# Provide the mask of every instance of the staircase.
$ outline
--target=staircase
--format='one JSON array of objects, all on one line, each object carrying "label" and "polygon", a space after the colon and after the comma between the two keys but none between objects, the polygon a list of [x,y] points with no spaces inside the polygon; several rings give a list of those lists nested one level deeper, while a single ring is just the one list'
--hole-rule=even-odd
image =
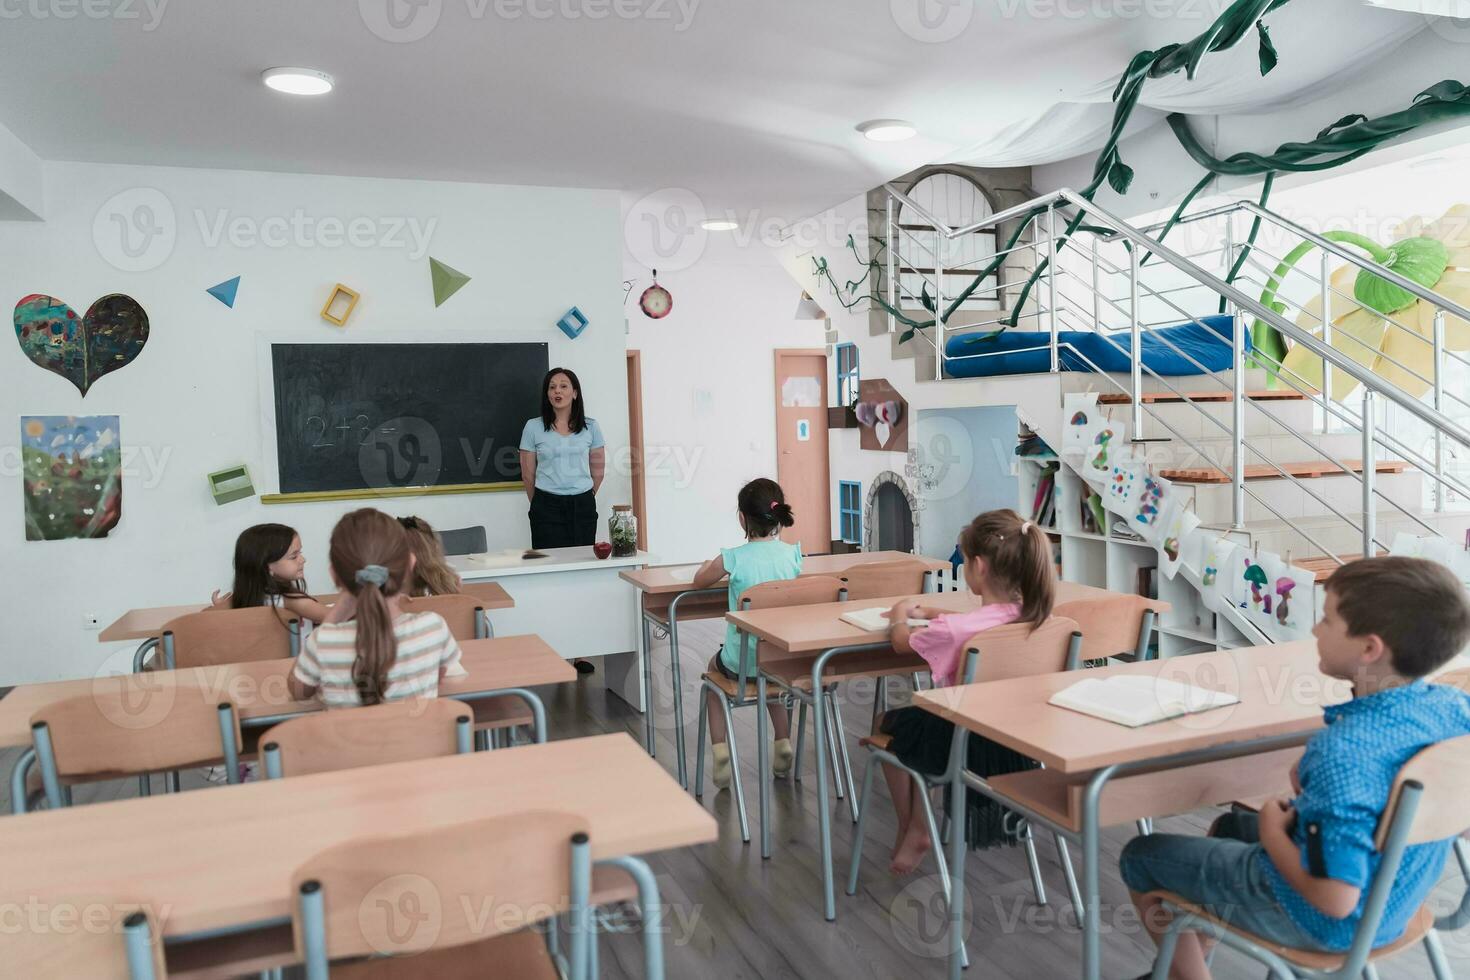
[{"label": "staircase", "polygon": [[[1130,446],[1190,499],[1202,523],[1246,545],[1328,572],[1346,559],[1389,550],[1397,533],[1461,538],[1470,516],[1470,431],[1456,419],[1470,417],[1462,386],[1450,383],[1470,362],[1444,345],[1446,323],[1470,322],[1470,311],[1249,201],[1187,215],[1173,235],[1202,244],[1178,252],[1150,236],[1157,228],[1136,228],[1063,189],[960,228],[948,228],[891,184],[869,196],[870,241],[887,245],[881,276],[874,277],[872,291],[915,321],[934,318],[919,296],[933,296],[940,322],[901,341],[907,325],[875,305],[866,322],[871,337],[887,334],[893,362],[911,362],[916,385],[996,386],[1026,380],[1009,374],[977,382],[970,377],[999,351],[955,339],[999,329],[1020,309],[1005,338],[1035,359],[1029,379],[1058,378],[1060,393],[1094,390],[1115,419],[1127,419]],[[1397,373],[1407,386],[1363,366],[1350,338],[1334,337],[1332,309],[1353,303],[1352,278],[1364,269],[1415,295],[1415,314],[1387,318],[1388,332],[1416,345],[1419,372]],[[1004,264],[964,305],[948,309],[959,284],[936,245],[979,231],[990,230]],[[1249,327],[1257,320],[1270,325],[1306,354],[1315,369],[1284,365],[1251,348]],[[1284,277],[1277,295],[1285,310],[1270,309],[1258,299],[1282,255],[1306,241],[1320,252]],[[1157,353],[1184,360],[1196,373],[1181,377],[1155,368]],[[1053,416],[1034,426],[1054,447],[1062,430],[1061,404]],[[1260,223],[1259,245],[1243,249],[1249,224]],[[1199,327],[1187,346],[1169,326]],[[1021,295],[1026,278],[1038,266],[1045,270],[1027,295]],[[1069,237],[1064,229],[1085,208],[1084,225]],[[1223,330],[1201,321],[1224,310]],[[962,271],[972,274],[992,259],[983,255]]]}]

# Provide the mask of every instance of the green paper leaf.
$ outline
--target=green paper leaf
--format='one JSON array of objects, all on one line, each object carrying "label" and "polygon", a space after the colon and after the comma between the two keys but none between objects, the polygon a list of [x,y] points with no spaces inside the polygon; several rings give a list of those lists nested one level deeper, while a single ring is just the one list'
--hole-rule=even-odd
[{"label": "green paper leaf", "polygon": [[927,281],[921,285],[921,294],[920,299],[923,306],[931,313],[936,313],[936,304],[934,299],[929,293],[927,286]]},{"label": "green paper leaf", "polygon": [[1009,328],[1004,327],[980,335],[967,337],[964,342],[966,345],[970,345],[988,342],[992,342]]},{"label": "green paper leaf", "polygon": [[[1381,264],[1402,276],[1426,288],[1433,288],[1446,271],[1449,258],[1446,246],[1438,240],[1421,237],[1402,240],[1387,247],[1388,256]],[[1354,295],[1361,305],[1388,316],[1418,302],[1418,297],[1365,269],[1359,272],[1355,282]]]},{"label": "green paper leaf", "polygon": [[1355,124],[1359,122],[1367,121],[1367,116],[1359,113],[1355,113],[1344,116],[1317,133],[1317,140],[1323,139],[1335,131]]},{"label": "green paper leaf", "polygon": [[914,328],[910,328],[910,329],[901,334],[898,341],[900,345],[906,343],[913,338],[916,332]]},{"label": "green paper leaf", "polygon": [[1256,26],[1259,37],[1259,59],[1260,75],[1265,76],[1276,67],[1279,57],[1270,37],[1269,30],[1263,21],[1257,21]]},{"label": "green paper leaf", "polygon": [[1132,168],[1123,163],[1120,159],[1116,159],[1108,171],[1107,180],[1111,188],[1118,194],[1126,194],[1134,178],[1134,172]]}]

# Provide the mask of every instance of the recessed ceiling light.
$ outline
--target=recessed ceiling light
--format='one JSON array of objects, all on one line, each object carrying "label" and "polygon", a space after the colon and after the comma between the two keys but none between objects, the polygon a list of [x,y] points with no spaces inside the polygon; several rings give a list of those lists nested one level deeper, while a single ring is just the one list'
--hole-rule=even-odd
[{"label": "recessed ceiling light", "polygon": [[1408,164],[1409,169],[1418,171],[1421,170],[1433,170],[1448,166],[1454,162],[1451,158],[1442,155],[1416,159]]},{"label": "recessed ceiling light", "polygon": [[862,122],[856,127],[858,132],[862,133],[867,139],[879,142],[894,142],[908,139],[916,135],[916,129],[912,124],[902,120],[890,119],[879,119]]},{"label": "recessed ceiling light", "polygon": [[274,90],[293,95],[320,95],[333,91],[334,81],[331,75],[314,69],[289,67],[276,67],[262,72],[262,79],[265,85]]},{"label": "recessed ceiling light", "polygon": [[705,219],[700,222],[701,228],[708,231],[729,231],[734,230],[739,227],[738,222],[726,219]]}]

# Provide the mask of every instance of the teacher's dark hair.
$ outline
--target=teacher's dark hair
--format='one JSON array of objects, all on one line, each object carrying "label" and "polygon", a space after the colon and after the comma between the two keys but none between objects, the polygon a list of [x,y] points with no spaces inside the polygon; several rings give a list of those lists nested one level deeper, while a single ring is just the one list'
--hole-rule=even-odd
[{"label": "teacher's dark hair", "polygon": [[780,528],[794,526],[793,509],[786,503],[783,490],[775,481],[763,477],[751,481],[742,487],[737,498],[737,506],[744,519],[748,537],[766,537],[774,533]]},{"label": "teacher's dark hair", "polygon": [[551,430],[555,421],[555,413],[549,397],[548,391],[551,380],[558,374],[565,375],[571,385],[576,397],[572,401],[569,419],[569,429],[571,433],[581,432],[585,427],[585,407],[579,380],[577,376],[572,370],[560,367],[554,367],[545,374],[541,388],[541,416],[545,430]]}]

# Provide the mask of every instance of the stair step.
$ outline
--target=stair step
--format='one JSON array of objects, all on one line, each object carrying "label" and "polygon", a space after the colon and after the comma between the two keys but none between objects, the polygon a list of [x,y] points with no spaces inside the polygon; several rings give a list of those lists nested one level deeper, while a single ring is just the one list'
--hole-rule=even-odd
[{"label": "stair step", "polygon": [[[1343,460],[1346,471],[1327,460],[1303,462],[1283,463],[1274,466],[1267,464],[1250,464],[1245,467],[1245,480],[1282,479],[1281,471],[1299,479],[1308,479],[1339,475],[1349,471],[1356,473],[1362,473],[1362,460]],[[1159,475],[1176,483],[1197,484],[1225,484],[1231,482],[1231,475],[1223,470],[1212,467],[1161,469]],[[1402,461],[1380,461],[1375,466],[1375,473],[1401,473],[1409,470],[1409,464]]]},{"label": "stair step", "polygon": [[[1185,392],[1177,395],[1172,392],[1162,392],[1146,393],[1141,397],[1144,404],[1196,402],[1230,402],[1234,400],[1232,391],[1213,391],[1211,392]],[[1247,399],[1253,401],[1306,401],[1305,395],[1293,391],[1257,390],[1244,393]],[[1109,393],[1099,395],[1098,405],[1119,405],[1131,403],[1131,396],[1126,393]]]},{"label": "stair step", "polygon": [[[1306,570],[1315,572],[1317,581],[1325,581],[1339,566],[1339,562],[1330,557],[1318,557],[1294,561],[1295,566]],[[1352,562],[1362,558],[1362,553],[1353,553],[1338,556],[1342,563]],[[1378,551],[1379,556],[1387,555],[1387,551]]]}]

